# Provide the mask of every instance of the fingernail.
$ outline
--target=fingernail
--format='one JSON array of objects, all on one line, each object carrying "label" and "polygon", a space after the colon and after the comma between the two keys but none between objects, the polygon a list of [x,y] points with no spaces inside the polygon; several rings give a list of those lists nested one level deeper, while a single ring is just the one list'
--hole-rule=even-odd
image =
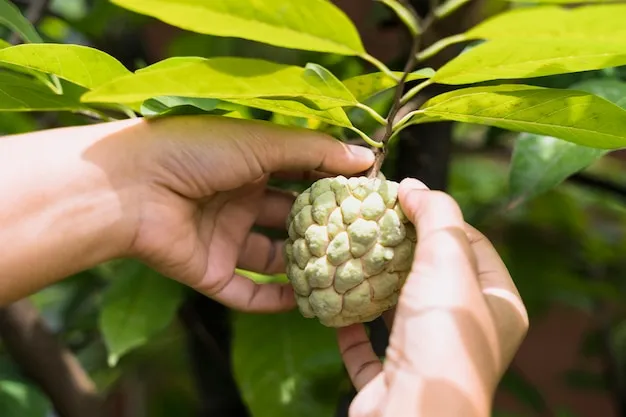
[{"label": "fingernail", "polygon": [[356,145],[349,145],[349,148],[351,152],[352,153],[360,158],[363,158],[368,159],[373,161],[374,157],[374,155],[371,149],[362,146]]},{"label": "fingernail", "polygon": [[424,190],[428,190],[429,188],[422,182],[418,180],[411,178],[406,178],[401,181],[401,187],[408,187],[409,189]]}]

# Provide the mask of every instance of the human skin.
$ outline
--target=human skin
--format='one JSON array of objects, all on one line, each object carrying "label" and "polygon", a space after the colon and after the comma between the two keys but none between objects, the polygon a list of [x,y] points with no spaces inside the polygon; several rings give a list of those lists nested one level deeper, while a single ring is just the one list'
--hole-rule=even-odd
[{"label": "human skin", "polygon": [[253,224],[282,229],[294,197],[266,189],[270,175],[298,177],[312,172],[351,175],[366,170],[373,162],[373,153],[364,147],[348,146],[330,137],[313,131],[287,128],[262,122],[211,116],[181,116],[157,120],[135,119],[86,126],[62,128],[0,138],[0,247],[4,248],[0,261],[0,306],[16,301],[73,274],[113,259],[137,258],[166,276],[179,281],[231,308],[252,312],[285,311],[296,305],[289,285],[260,285],[235,273],[236,267],[264,273],[283,271],[282,242],[273,242],[261,234],[251,233]]},{"label": "human skin", "polygon": [[[371,166],[375,157],[368,149],[346,145],[321,133],[272,125],[268,123],[211,116],[180,116],[154,120],[136,119],[86,126],[62,128],[0,138],[0,244],[4,251],[0,261],[0,306],[9,304],[76,273],[113,259],[134,258],[231,308],[251,312],[277,312],[296,308],[290,285],[256,283],[235,273],[236,267],[264,273],[283,272],[282,243],[250,231],[255,225],[282,229],[295,197],[266,188],[270,176],[317,178],[322,175],[357,175]],[[372,351],[362,325],[339,329],[339,345],[353,382],[360,392],[351,408],[351,417],[395,417],[456,415],[487,417],[494,388],[519,344],[527,326],[526,312],[500,258],[483,236],[464,223],[459,207],[447,194],[429,191],[416,180],[405,180],[400,184],[399,201],[418,231],[419,242],[412,270],[394,315],[387,315],[388,324],[393,327],[387,360],[383,366]]]},{"label": "human skin", "polygon": [[396,308],[384,314],[390,333],[390,339],[384,364],[375,355],[362,323],[338,329],[338,342],[347,370],[358,393],[349,410],[350,417],[419,417],[444,416],[491,417],[493,395],[500,380],[528,331],[528,313],[502,260],[487,238],[464,221],[460,208],[448,194],[428,190],[424,184],[414,179],[406,179],[400,183],[399,200],[404,212],[416,227],[418,242],[410,274],[403,288]]}]

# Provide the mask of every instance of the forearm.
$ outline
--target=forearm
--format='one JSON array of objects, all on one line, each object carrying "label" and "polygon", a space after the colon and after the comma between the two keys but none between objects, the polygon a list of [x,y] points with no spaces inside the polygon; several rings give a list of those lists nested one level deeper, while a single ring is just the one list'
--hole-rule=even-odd
[{"label": "forearm", "polygon": [[72,274],[123,254],[132,239],[135,224],[134,201],[137,197],[133,178],[131,154],[115,145],[131,139],[136,121],[82,127],[65,128],[0,138],[0,246],[4,249],[0,261],[0,306],[12,302]]}]

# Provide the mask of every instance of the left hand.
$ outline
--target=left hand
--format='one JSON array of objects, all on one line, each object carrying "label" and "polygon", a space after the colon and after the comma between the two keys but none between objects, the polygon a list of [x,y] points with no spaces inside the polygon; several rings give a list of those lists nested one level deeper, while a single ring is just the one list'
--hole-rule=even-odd
[{"label": "left hand", "polygon": [[364,147],[348,146],[337,140],[317,132],[283,127],[267,123],[209,116],[205,117],[178,117],[148,122],[142,125],[138,139],[140,187],[137,204],[139,220],[130,253],[165,275],[180,281],[234,309],[257,312],[282,311],[296,306],[290,285],[268,284],[260,285],[234,273],[236,267],[269,274],[283,272],[282,242],[273,242],[265,235],[250,232],[253,225],[285,229],[285,221],[295,197],[267,190],[266,185],[270,175],[297,177],[316,175],[323,173],[353,175],[367,169],[373,162],[373,153]]}]

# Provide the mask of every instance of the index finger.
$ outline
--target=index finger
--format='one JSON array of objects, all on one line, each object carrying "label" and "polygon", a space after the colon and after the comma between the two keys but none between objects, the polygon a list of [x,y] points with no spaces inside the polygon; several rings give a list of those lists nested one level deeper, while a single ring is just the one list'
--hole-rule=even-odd
[{"label": "index finger", "polygon": [[[371,149],[361,146],[347,144],[326,134],[308,129],[282,126],[259,121],[248,121],[244,124],[239,120],[233,123],[233,130],[242,130],[232,137],[242,141],[241,145],[247,146],[250,151],[250,157],[254,157],[265,173],[272,173],[290,171],[318,171],[335,174],[350,175],[367,170],[374,163],[374,155]],[[249,141],[251,135],[255,139]]]}]

